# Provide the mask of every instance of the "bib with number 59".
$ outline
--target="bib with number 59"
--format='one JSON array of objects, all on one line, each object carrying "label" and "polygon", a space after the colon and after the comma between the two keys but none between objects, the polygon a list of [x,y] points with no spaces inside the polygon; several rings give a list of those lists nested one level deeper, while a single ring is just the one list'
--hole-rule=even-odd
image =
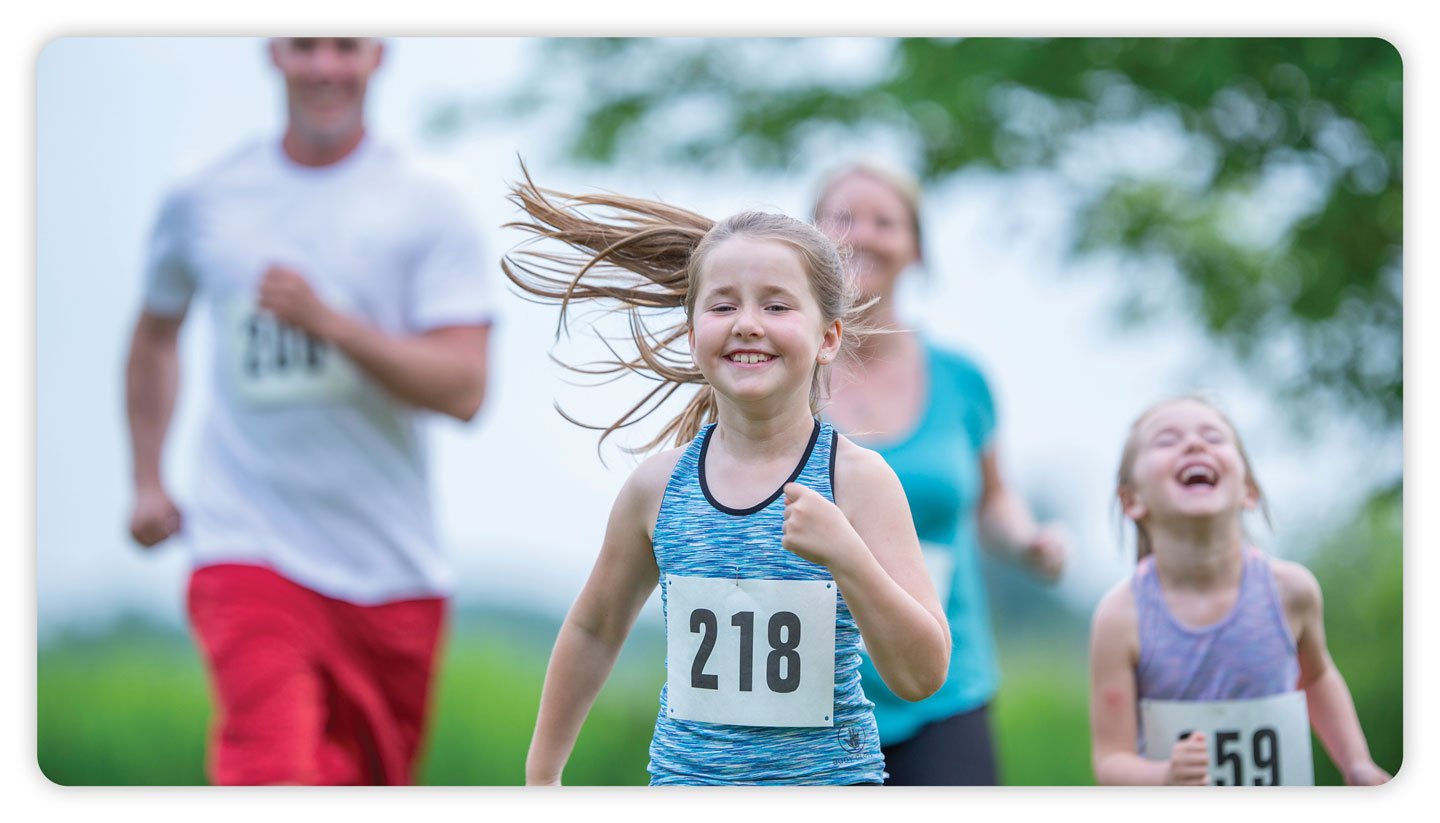
[{"label": "bib with number 59", "polygon": [[1209,740],[1211,781],[1213,785],[1278,785],[1309,786],[1314,784],[1309,721],[1304,692],[1294,691],[1271,697],[1230,701],[1176,701],[1140,700],[1146,757],[1158,760],[1167,759],[1178,739],[1189,732],[1204,732]]},{"label": "bib with number 59", "polygon": [[834,580],[761,580],[667,576],[667,706],[671,718],[721,724],[786,727],[830,726],[834,724],[836,591]]}]

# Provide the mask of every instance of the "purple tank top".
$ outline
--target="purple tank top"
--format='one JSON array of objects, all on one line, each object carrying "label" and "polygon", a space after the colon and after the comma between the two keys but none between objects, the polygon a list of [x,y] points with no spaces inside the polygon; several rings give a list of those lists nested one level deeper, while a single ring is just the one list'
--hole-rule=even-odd
[{"label": "purple tank top", "polygon": [[1137,699],[1199,701],[1232,700],[1265,697],[1296,690],[1300,670],[1294,636],[1286,621],[1269,561],[1263,553],[1252,547],[1246,550],[1238,597],[1229,614],[1214,624],[1193,630],[1178,622],[1166,605],[1151,556],[1139,562],[1131,583],[1137,610],[1139,641],[1139,659],[1136,671]]}]

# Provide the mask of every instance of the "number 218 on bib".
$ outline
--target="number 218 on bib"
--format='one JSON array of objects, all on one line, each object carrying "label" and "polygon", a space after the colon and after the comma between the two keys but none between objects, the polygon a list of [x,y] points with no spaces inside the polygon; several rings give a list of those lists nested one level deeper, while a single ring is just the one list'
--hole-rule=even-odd
[{"label": "number 218 on bib", "polygon": [[667,576],[667,704],[670,717],[704,722],[764,726],[833,726],[836,589],[832,580],[746,580]]}]

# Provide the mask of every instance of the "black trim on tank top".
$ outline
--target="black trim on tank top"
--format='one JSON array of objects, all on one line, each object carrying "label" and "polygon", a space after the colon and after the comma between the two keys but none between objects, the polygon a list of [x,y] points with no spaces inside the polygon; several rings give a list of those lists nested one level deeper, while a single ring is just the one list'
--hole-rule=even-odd
[{"label": "black trim on tank top", "polygon": [[745,509],[739,509],[728,507],[718,502],[712,495],[706,482],[705,461],[711,436],[715,429],[715,424],[707,429],[702,440],[700,452],[697,464],[699,485],[706,500],[716,509],[724,513],[736,516],[745,516],[756,513],[766,508],[783,494],[784,486],[795,481],[803,471],[811,456],[822,426],[816,417],[815,424],[804,452],[790,477],[772,494],[760,503]]},{"label": "black trim on tank top", "polygon": [[832,435],[828,465],[832,502],[834,502],[835,494],[835,476],[836,458],[838,442],[838,430],[832,427]]}]

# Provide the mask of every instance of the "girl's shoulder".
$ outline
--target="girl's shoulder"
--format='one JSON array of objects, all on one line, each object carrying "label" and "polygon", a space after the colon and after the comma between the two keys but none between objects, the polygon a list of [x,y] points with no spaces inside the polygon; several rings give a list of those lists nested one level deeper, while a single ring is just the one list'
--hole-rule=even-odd
[{"label": "girl's shoulder", "polygon": [[663,491],[676,466],[686,450],[687,445],[664,450],[646,458],[636,467],[627,480],[627,485],[632,484],[640,489],[657,489]]},{"label": "girl's shoulder", "polygon": [[898,484],[898,478],[892,468],[878,452],[855,443],[844,435],[837,432],[834,447],[834,475],[831,482],[838,487],[843,483],[848,487],[863,492],[886,486],[891,482]]},{"label": "girl's shoulder", "polygon": [[687,447],[677,447],[657,453],[643,460],[631,473],[623,485],[617,500],[617,508],[623,507],[653,524],[654,516],[659,511],[660,503],[675,468]]},{"label": "girl's shoulder", "polygon": [[909,511],[903,488],[896,473],[879,453],[860,445],[837,433],[833,456],[834,464],[831,480],[835,504],[854,522],[856,516],[863,516],[867,513],[883,513],[887,508],[904,507],[907,519]]},{"label": "girl's shoulder", "polygon": [[1138,614],[1132,584],[1133,576],[1127,576],[1115,584],[1099,599],[1092,616],[1092,637],[1097,638],[1122,639],[1132,639],[1138,646]]},{"label": "girl's shoulder", "polygon": [[1107,665],[1118,667],[1133,667],[1137,665],[1140,653],[1139,622],[1136,604],[1131,584],[1131,577],[1127,577],[1113,586],[1098,602],[1091,620],[1090,649],[1092,665],[1098,665],[1097,661],[1107,661]]},{"label": "girl's shoulder", "polygon": [[1290,561],[1266,555],[1265,560],[1271,570],[1279,597],[1288,612],[1296,615],[1320,610],[1322,594],[1318,581],[1310,570],[1298,562]]}]

